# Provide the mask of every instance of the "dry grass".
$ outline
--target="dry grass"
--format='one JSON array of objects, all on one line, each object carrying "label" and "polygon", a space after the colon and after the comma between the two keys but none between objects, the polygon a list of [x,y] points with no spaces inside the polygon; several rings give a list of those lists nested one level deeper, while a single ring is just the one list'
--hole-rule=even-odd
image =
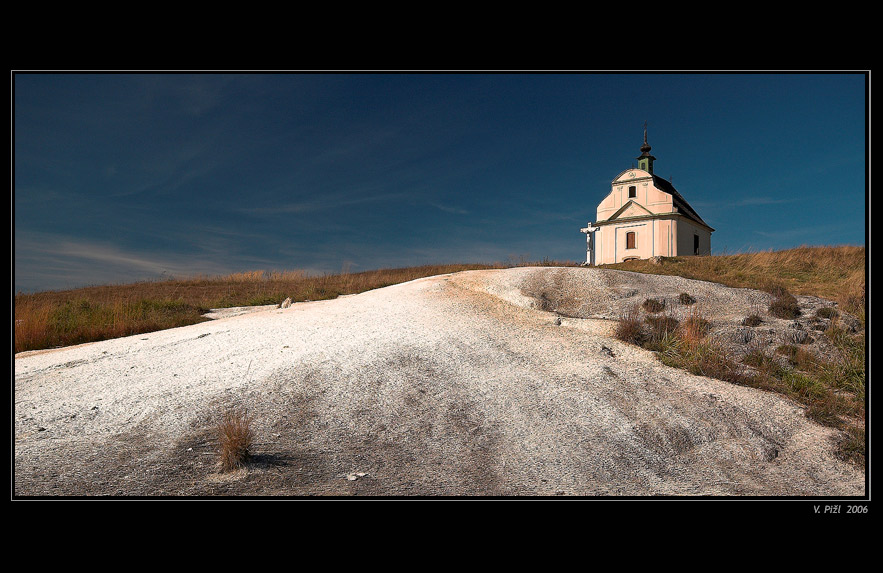
[{"label": "dry grass", "polygon": [[[795,249],[728,255],[665,258],[658,265],[642,259],[605,267],[651,274],[673,275],[719,283],[730,287],[762,289],[773,295],[773,301],[766,313],[788,319],[798,318],[800,312],[793,295],[812,295],[837,301],[838,309],[822,309],[817,316],[832,319],[832,326],[824,335],[834,344],[834,359],[822,360],[793,345],[781,349],[787,365],[759,351],[748,354],[741,365],[736,363],[724,348],[705,341],[698,343],[685,341],[683,327],[677,335],[668,339],[659,357],[669,365],[681,367],[692,372],[787,395],[807,407],[807,416],[818,422],[844,431],[837,450],[843,458],[863,465],[865,458],[865,438],[864,427],[866,391],[866,342],[865,333],[867,299],[866,284],[866,248],[857,246],[817,247],[804,246]],[[855,334],[840,326],[838,318],[842,311],[856,317],[860,323],[860,331]],[[743,325],[756,326],[762,323],[763,309],[757,308],[743,321]],[[795,338],[804,333],[794,331]]]},{"label": "dry grass", "polygon": [[232,471],[245,466],[251,456],[254,437],[251,427],[251,419],[247,413],[230,410],[224,414],[218,426],[218,432],[220,463],[222,471]]},{"label": "dry grass", "polygon": [[621,315],[616,325],[614,332],[614,336],[619,340],[642,347],[647,338],[641,318],[640,308],[636,305]]},{"label": "dry grass", "polygon": [[[832,325],[824,334],[836,349],[833,360],[825,360],[799,345],[780,345],[772,355],[760,347],[754,348],[741,358],[741,363],[734,358],[733,351],[720,341],[707,338],[711,325],[694,305],[690,307],[690,315],[679,322],[668,315],[648,315],[642,324],[640,308],[636,306],[620,319],[615,332],[618,339],[655,351],[664,364],[696,374],[785,395],[806,407],[806,416],[821,424],[841,430],[841,437],[837,445],[837,453],[842,458],[861,465],[866,461],[864,428],[866,387],[865,370],[865,339],[863,333],[853,334],[839,324],[838,315],[832,314]],[[790,295],[785,288],[769,288],[776,299],[787,299]]]},{"label": "dry grass", "polygon": [[680,304],[685,305],[693,305],[697,300],[688,293],[680,293],[678,300]]},{"label": "dry grass", "polygon": [[666,306],[665,300],[650,299],[646,299],[642,304],[642,308],[646,311],[650,313],[656,313],[660,312],[664,310]]},{"label": "dry grass", "polygon": [[763,323],[763,321],[758,313],[753,313],[744,319],[743,319],[741,324],[744,326],[755,327]]},{"label": "dry grass", "polygon": [[768,309],[769,314],[777,318],[786,319],[793,319],[798,318],[801,314],[798,301],[794,296],[783,289],[782,287],[777,286],[768,290],[773,297]]},{"label": "dry grass", "polygon": [[708,333],[711,327],[711,323],[703,317],[700,310],[695,307],[691,307],[689,315],[682,321],[682,329],[680,335],[684,340],[690,344],[697,344],[703,340]]},{"label": "dry grass", "polygon": [[345,294],[354,294],[428,276],[473,269],[500,268],[504,265],[451,264],[312,276],[302,271],[249,271],[218,277],[205,276],[119,285],[96,286],[66,291],[52,291],[29,294],[17,294],[14,301],[15,327],[14,352],[66,346],[183,326],[206,321],[201,315],[213,308],[277,304],[290,297],[293,302],[329,299]]},{"label": "dry grass", "polygon": [[837,301],[841,309],[857,317],[864,323],[866,299],[866,248],[858,246],[829,246],[817,247],[804,246],[798,248],[779,251],[767,251],[741,254],[666,258],[659,264],[653,264],[646,260],[636,260],[604,267],[653,274],[675,275],[687,278],[714,282],[733,287],[748,288],[763,288],[770,285],[770,277],[775,277],[775,283],[788,292],[798,295],[813,295]]}]

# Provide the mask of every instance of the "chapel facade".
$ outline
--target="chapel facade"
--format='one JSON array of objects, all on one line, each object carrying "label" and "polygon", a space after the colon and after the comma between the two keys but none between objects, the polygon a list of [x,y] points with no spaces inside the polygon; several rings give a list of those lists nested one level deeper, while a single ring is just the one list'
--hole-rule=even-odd
[{"label": "chapel facade", "polygon": [[637,157],[637,167],[624,170],[612,181],[610,193],[598,205],[595,222],[580,230],[587,235],[587,264],[594,265],[617,263],[633,259],[646,259],[657,256],[667,257],[711,254],[711,235],[714,231],[685,200],[670,182],[654,174],[654,156],[650,154],[651,147],[647,142],[647,132],[645,127],[641,155]]}]

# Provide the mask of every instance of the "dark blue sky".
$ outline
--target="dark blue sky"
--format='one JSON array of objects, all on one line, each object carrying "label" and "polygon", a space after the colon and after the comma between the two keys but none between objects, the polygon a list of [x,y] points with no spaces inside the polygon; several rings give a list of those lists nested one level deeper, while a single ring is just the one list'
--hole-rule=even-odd
[{"label": "dark blue sky", "polygon": [[248,270],[354,271],[434,263],[553,259],[583,261],[586,237],[581,232],[610,188],[610,181],[638,157],[646,119],[657,174],[668,179],[716,232],[711,236],[714,254],[818,245],[865,244],[866,75],[860,74],[38,74],[13,74],[14,204],[14,290],[32,291],[200,274],[216,275]]}]

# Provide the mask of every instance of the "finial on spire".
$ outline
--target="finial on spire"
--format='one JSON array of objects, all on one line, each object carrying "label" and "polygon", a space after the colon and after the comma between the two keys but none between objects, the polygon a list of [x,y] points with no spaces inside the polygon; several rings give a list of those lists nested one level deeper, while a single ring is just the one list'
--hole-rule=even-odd
[{"label": "finial on spire", "polygon": [[644,154],[646,154],[651,150],[651,146],[648,144],[647,139],[647,122],[645,119],[644,126],[644,137],[643,144],[640,149]]}]

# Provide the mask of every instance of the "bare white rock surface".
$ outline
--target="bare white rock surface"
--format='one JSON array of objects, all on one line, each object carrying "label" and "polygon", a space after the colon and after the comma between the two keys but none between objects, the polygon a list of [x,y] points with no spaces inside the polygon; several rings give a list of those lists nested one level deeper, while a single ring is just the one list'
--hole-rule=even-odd
[{"label": "bare white rock surface", "polygon": [[[191,326],[55,350],[16,354],[14,387],[15,495],[566,495],[863,496],[865,473],[833,456],[835,431],[808,420],[801,406],[779,395],[693,375],[662,365],[652,353],[611,338],[612,321],[629,305],[654,296],[673,301],[687,291],[715,324],[735,326],[769,295],[700,281],[589,268],[514,268],[436,276],[333,300],[293,304],[287,309],[272,306]],[[222,475],[217,469],[214,427],[222,412],[232,407],[248,411],[256,438],[252,463],[243,470]]]}]

